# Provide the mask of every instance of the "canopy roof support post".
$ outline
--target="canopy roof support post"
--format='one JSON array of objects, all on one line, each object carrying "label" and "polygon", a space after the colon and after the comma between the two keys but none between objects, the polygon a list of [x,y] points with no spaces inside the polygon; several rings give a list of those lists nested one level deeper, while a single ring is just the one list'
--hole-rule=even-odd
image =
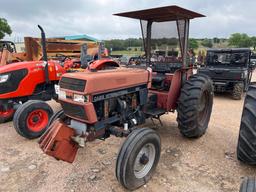
[{"label": "canopy roof support post", "polygon": [[147,24],[147,30],[146,45],[146,57],[147,67],[149,67],[151,58],[151,40],[152,24],[153,22],[152,21],[148,21]]},{"label": "canopy roof support post", "polygon": [[189,25],[190,21],[189,19],[185,19],[184,34],[184,43],[183,41],[184,45],[182,46],[184,46],[182,51],[183,57],[183,67],[188,67],[188,61],[187,59],[188,49],[189,33]]}]

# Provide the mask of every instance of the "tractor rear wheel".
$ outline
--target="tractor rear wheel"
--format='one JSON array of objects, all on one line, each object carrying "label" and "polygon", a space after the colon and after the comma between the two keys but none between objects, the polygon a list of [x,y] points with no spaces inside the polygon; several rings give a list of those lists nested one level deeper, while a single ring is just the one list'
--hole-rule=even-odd
[{"label": "tractor rear wheel", "polygon": [[239,134],[237,150],[237,158],[241,161],[250,164],[256,165],[256,107],[255,109],[256,101],[256,84],[249,86],[249,88],[245,99],[244,106],[241,121]]},{"label": "tractor rear wheel", "polygon": [[123,144],[119,152],[116,163],[116,175],[117,179],[122,186],[129,190],[134,190],[140,187],[148,182],[155,170],[159,160],[161,151],[161,144],[159,135],[153,130],[148,128],[138,128],[133,131],[127,138]]},{"label": "tractor rear wheel", "polygon": [[244,88],[244,84],[242,83],[236,83],[233,88],[232,93],[232,98],[235,100],[241,100],[243,94]]},{"label": "tractor rear wheel", "polygon": [[13,117],[15,110],[12,108],[5,110],[1,110],[0,108],[0,123],[4,123],[12,120],[13,118]]},{"label": "tractor rear wheel", "polygon": [[253,177],[248,177],[250,178],[245,178],[242,183],[240,187],[240,188],[239,192],[255,192],[256,190],[256,179]]},{"label": "tractor rear wheel", "polygon": [[179,128],[182,135],[186,137],[193,138],[199,137],[203,135],[208,127],[209,122],[212,110],[213,100],[213,86],[212,82],[208,76],[195,74],[197,75],[191,76],[189,80],[187,80],[181,90],[181,93],[178,102],[178,109],[177,107],[178,114],[177,119]]},{"label": "tractor rear wheel", "polygon": [[17,132],[17,133],[26,138],[31,139],[37,138],[41,136],[46,130],[48,128],[48,124],[49,120],[53,113],[53,111],[49,105],[46,102],[37,100],[31,100],[21,105],[17,110],[14,115],[13,124],[14,122],[14,127]]}]

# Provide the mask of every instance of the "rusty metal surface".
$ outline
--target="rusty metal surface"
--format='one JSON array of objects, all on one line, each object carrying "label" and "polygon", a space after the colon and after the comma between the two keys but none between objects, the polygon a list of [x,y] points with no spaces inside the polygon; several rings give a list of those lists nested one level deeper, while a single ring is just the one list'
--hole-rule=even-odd
[{"label": "rusty metal surface", "polygon": [[205,17],[205,16],[199,13],[182,8],[178,6],[165,6],[167,7],[163,7],[150,9],[136,11],[128,12],[113,14],[117,16],[127,17],[135,19],[145,20],[149,20],[157,22],[172,21],[174,21],[178,19],[191,19],[199,17]]},{"label": "rusty metal surface", "polygon": [[[45,40],[47,41],[47,43],[46,48],[47,46],[47,53],[49,57],[49,59],[54,58],[55,58],[57,54],[60,54],[71,57],[80,57],[80,54],[81,46],[86,43],[89,49],[93,48],[97,48],[98,50],[98,44],[94,42],[84,41],[78,40],[66,40],[59,38],[49,38]],[[40,60],[42,59],[41,39],[39,38],[25,37],[24,40],[25,40],[25,44],[26,56],[25,60],[29,61]]]}]

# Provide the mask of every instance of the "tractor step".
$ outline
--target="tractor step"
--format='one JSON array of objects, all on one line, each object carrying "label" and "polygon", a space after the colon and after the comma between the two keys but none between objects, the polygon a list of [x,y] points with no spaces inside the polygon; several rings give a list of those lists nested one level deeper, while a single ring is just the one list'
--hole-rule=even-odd
[{"label": "tractor step", "polygon": [[144,112],[145,114],[153,117],[158,117],[165,114],[166,112],[167,111],[161,108],[156,108],[154,109],[148,109],[145,111]]}]

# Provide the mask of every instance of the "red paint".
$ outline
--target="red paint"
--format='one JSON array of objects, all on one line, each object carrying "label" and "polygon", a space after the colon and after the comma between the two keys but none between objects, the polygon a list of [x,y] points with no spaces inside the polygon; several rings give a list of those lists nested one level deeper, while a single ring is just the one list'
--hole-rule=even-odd
[{"label": "red paint", "polygon": [[5,111],[0,111],[0,117],[6,118],[12,116],[14,113],[14,109],[9,109]]},{"label": "red paint", "polygon": [[[7,99],[19,97],[29,96],[33,95],[35,89],[38,84],[42,84],[45,83],[45,77],[43,63],[42,61],[30,61],[28,62],[24,62],[12,63],[11,65],[7,65],[0,67],[0,74],[6,73],[21,69],[25,69],[29,70],[27,76],[22,79],[19,86],[16,91],[11,92],[3,94],[0,94],[0,99]],[[68,69],[75,68],[79,68],[80,66],[80,61],[76,59],[71,59],[73,60],[66,60],[62,67],[59,61],[50,60],[48,63],[49,64],[48,68],[49,74],[49,80],[58,82],[63,74],[66,73],[67,68]],[[107,66],[119,66],[116,62],[110,59],[101,59],[103,60],[98,60],[93,62],[90,66],[91,70],[92,69],[100,70]],[[86,72],[89,69],[85,69]]]},{"label": "red paint", "polygon": [[[3,94],[0,94],[0,99],[6,99],[32,95],[37,85],[45,82],[44,69],[43,65],[42,67],[43,62],[41,61],[31,61],[27,62],[23,62],[13,63],[11,65],[7,65],[0,67],[0,74],[6,73],[21,69],[27,69],[28,71],[28,75],[23,79],[22,79],[18,88],[16,91]],[[66,71],[60,64],[58,61],[49,61],[49,68],[48,66],[49,73],[49,77],[50,81],[58,81],[61,77],[56,75],[59,74],[64,74]]]},{"label": "red paint", "polygon": [[39,109],[37,110],[35,110],[30,113],[27,118],[27,121],[26,121],[28,129],[34,132],[39,132],[45,128],[47,126],[48,122],[49,119],[48,114],[45,110]]}]

